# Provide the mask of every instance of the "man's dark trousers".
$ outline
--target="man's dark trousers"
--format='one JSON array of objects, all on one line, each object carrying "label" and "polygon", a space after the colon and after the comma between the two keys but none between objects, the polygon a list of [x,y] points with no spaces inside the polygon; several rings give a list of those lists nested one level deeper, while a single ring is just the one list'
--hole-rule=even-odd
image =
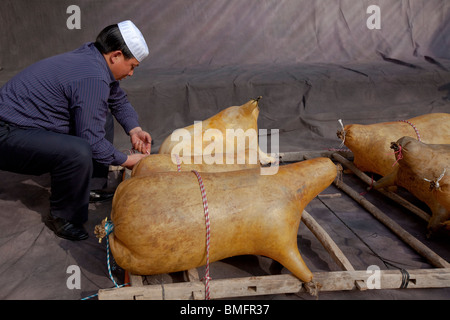
[{"label": "man's dark trousers", "polygon": [[30,175],[39,175],[50,172],[51,182],[50,211],[54,217],[58,217],[76,224],[84,224],[88,218],[88,212],[90,188],[90,183],[93,172],[92,150],[89,144],[81,138],[70,135],[51,132],[43,129],[26,128],[26,129],[13,126],[0,121],[0,170]]}]

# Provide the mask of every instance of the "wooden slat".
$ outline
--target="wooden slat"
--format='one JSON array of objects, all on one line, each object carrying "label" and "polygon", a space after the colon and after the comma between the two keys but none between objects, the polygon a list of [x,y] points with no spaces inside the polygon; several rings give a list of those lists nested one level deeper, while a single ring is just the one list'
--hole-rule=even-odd
[{"label": "wooden slat", "polygon": [[[306,292],[306,286],[297,278],[290,274],[279,275],[226,279],[214,280],[210,281],[211,298],[214,299],[265,295]],[[100,290],[98,296],[99,300],[112,300],[119,299],[123,300],[144,299],[159,300],[163,299],[170,300],[184,300],[193,299],[195,291],[197,297],[204,297],[204,284],[200,282],[182,282],[162,285],[152,285],[140,287],[128,287]],[[365,270],[361,271],[313,272],[314,280],[320,289],[319,296],[321,292],[358,290],[356,283],[372,283],[369,277],[374,276]],[[408,270],[410,278],[407,289],[427,288],[439,288],[450,287],[450,268],[438,268],[430,269]],[[380,289],[398,289],[402,286],[403,273],[399,270],[380,270]]]},{"label": "wooden slat", "polygon": [[381,222],[412,248],[426,259],[434,266],[440,268],[449,268],[450,264],[405,230],[398,224],[357,192],[338,179],[333,182],[337,187],[345,192],[362,206],[378,220]]},{"label": "wooden slat", "polygon": [[142,276],[131,274],[129,274],[130,282],[131,286],[136,287],[140,287],[144,285]]},{"label": "wooden slat", "polygon": [[340,249],[328,234],[317,222],[305,209],[302,214],[301,220],[321,243],[333,259],[343,270],[350,271],[355,270],[349,261]]},{"label": "wooden slat", "polygon": [[[295,162],[304,160],[306,158],[329,157],[331,157],[334,153],[338,153],[336,151],[320,150],[322,151],[312,150],[306,150],[302,151],[292,152],[281,153],[279,154],[280,162]],[[352,155],[352,153],[348,152],[344,152],[347,154]]]},{"label": "wooden slat", "polygon": [[186,271],[186,274],[188,281],[192,282],[197,281],[199,281],[199,274],[197,269],[195,268],[194,268]]}]

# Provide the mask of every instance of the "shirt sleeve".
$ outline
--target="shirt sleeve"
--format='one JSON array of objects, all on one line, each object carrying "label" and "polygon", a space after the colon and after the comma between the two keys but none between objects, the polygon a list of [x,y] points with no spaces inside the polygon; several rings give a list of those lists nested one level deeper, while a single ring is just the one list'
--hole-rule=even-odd
[{"label": "shirt sleeve", "polygon": [[108,109],[108,102],[110,95],[110,88],[108,84],[100,79],[92,78],[88,78],[79,81],[73,84],[71,101],[69,106],[72,116],[72,126],[75,135],[86,140],[91,146],[94,159],[103,164],[110,165],[121,165],[127,160],[127,156],[123,153],[115,149],[112,143],[105,138],[105,126]]},{"label": "shirt sleeve", "polygon": [[118,122],[123,128],[128,135],[129,131],[139,126],[138,117],[136,112],[128,100],[126,93],[120,87],[118,81],[112,83],[110,92],[110,96],[108,100],[108,104],[111,112]]}]

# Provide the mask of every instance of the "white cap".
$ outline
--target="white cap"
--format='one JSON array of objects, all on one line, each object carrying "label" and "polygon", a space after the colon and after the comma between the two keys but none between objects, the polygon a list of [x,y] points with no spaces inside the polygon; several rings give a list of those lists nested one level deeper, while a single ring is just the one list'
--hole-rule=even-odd
[{"label": "white cap", "polygon": [[118,23],[119,29],[124,40],[128,48],[135,58],[140,62],[146,57],[149,53],[148,47],[144,38],[142,34],[139,29],[135,26],[133,22],[129,20]]}]

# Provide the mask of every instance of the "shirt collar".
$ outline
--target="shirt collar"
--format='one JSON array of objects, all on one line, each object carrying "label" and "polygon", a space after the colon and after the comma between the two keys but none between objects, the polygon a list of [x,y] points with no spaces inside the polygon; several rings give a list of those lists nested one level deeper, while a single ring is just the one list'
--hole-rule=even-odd
[{"label": "shirt collar", "polygon": [[109,81],[110,86],[111,85],[118,82],[114,77],[103,55],[95,46],[93,42],[91,42],[87,44],[87,45],[94,55],[97,60],[100,61],[100,65],[101,65],[105,73],[105,77],[106,76],[106,74]]}]

